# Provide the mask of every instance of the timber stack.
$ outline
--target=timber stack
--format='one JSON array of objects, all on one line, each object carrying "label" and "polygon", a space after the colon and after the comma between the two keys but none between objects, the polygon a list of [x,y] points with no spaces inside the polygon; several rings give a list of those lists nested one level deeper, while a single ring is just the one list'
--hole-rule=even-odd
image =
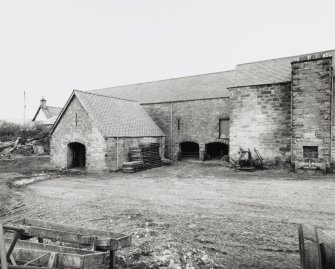
[{"label": "timber stack", "polygon": [[145,145],[140,147],[144,165],[145,168],[148,169],[162,166],[163,164],[159,153],[159,149],[160,145],[157,143],[152,143],[149,145]]},{"label": "timber stack", "polygon": [[129,156],[130,162],[127,162],[123,163],[122,168],[122,172],[129,173],[131,173],[146,169],[148,169],[162,166],[163,164],[159,153],[159,149],[160,145],[157,143],[152,143],[148,145],[141,145],[140,148],[131,148],[129,152]]}]

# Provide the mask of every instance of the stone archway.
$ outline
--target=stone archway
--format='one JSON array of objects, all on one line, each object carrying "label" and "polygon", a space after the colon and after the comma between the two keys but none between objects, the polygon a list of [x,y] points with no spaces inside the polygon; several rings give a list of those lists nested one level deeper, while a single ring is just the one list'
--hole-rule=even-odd
[{"label": "stone archway", "polygon": [[195,142],[190,141],[187,141],[179,143],[179,157],[182,159],[199,159],[199,144]]},{"label": "stone archway", "polygon": [[86,166],[86,149],[85,145],[77,142],[73,142],[68,144],[68,154],[67,167],[70,168],[85,168]]},{"label": "stone archway", "polygon": [[206,157],[206,159],[210,159],[210,160],[214,159],[219,160],[225,155],[228,155],[229,153],[229,145],[225,143],[219,142],[210,142],[212,143],[207,143],[205,147]]}]

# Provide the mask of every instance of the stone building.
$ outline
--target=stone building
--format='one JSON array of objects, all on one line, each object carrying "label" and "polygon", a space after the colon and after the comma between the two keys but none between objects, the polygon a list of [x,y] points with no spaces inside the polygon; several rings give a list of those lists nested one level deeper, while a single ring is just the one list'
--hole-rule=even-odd
[{"label": "stone building", "polygon": [[59,107],[48,106],[46,102],[47,102],[45,98],[43,96],[42,99],[40,101],[40,105],[37,110],[32,120],[35,124],[39,124],[46,125],[51,127],[54,123],[60,113],[62,109],[63,108]]},{"label": "stone building", "polygon": [[166,136],[165,140],[164,155],[169,158],[175,159],[185,156],[193,156],[202,160],[220,157],[224,154],[229,154],[232,158],[237,158],[241,149],[245,150],[257,148],[267,163],[290,163],[298,165],[312,162],[324,167],[330,167],[335,160],[333,106],[334,108],[333,89],[333,70],[335,50],[237,65],[235,70],[124,86],[93,90],[89,92],[106,96],[136,100],[163,132]]},{"label": "stone building", "polygon": [[[141,144],[152,143],[159,143],[162,150],[165,146],[165,135],[145,111],[137,102],[74,90],[51,130],[50,154],[51,162],[55,167],[62,168],[85,167],[89,170],[104,171],[115,171],[121,168],[123,162],[128,160],[129,147],[137,147]],[[160,155],[163,157],[163,150]]]}]

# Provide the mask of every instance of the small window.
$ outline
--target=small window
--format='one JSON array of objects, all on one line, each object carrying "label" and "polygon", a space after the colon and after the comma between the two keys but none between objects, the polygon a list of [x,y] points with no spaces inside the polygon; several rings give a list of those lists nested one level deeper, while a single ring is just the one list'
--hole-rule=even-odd
[{"label": "small window", "polygon": [[303,146],[303,157],[306,159],[317,159],[318,157],[318,147],[316,146]]},{"label": "small window", "polygon": [[177,130],[180,130],[180,119],[177,119]]},{"label": "small window", "polygon": [[229,138],[229,127],[230,129],[229,119],[220,119],[219,122],[219,138]]},{"label": "small window", "polygon": [[76,112],[75,117],[75,124],[77,128],[78,125],[78,114]]}]

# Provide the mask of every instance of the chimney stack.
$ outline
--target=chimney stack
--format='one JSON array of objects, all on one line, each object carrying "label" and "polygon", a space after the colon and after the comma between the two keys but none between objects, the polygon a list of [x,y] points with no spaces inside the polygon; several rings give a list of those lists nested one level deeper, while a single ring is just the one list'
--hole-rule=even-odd
[{"label": "chimney stack", "polygon": [[41,108],[44,108],[45,110],[46,106],[46,98],[45,100],[43,96],[41,100],[40,99],[40,104]]}]

